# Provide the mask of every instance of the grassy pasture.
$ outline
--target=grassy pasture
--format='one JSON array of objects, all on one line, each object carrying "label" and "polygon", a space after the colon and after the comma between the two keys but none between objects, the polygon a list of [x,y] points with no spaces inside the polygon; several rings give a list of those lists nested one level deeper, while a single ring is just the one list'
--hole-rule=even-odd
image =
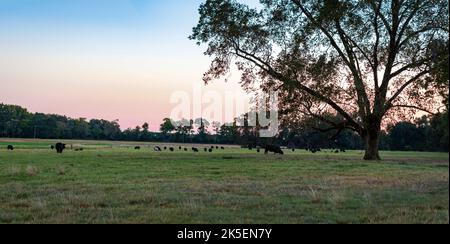
[{"label": "grassy pasture", "polygon": [[[444,153],[400,152],[382,152],[382,162],[364,162],[360,150],[337,154],[329,152],[313,154],[300,150],[281,156],[257,154],[256,152],[228,146],[225,151],[216,150],[212,153],[198,153],[179,151],[178,144],[169,144],[177,148],[175,152],[153,152],[152,147],[166,145],[155,143],[87,141],[63,141],[75,147],[83,147],[85,151],[79,152],[68,150],[60,156],[48,148],[56,140],[22,140],[0,139],[0,223],[242,223],[449,223],[449,155]],[[17,150],[6,151],[7,144],[13,144]],[[142,151],[133,150],[134,145],[142,145]],[[206,145],[196,145],[202,149]],[[193,145],[182,145],[189,148]]]}]

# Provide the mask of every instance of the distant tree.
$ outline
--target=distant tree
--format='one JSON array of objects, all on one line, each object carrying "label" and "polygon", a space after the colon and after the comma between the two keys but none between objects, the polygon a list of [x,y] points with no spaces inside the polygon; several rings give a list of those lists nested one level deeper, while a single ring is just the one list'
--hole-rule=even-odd
[{"label": "distant tree", "polygon": [[191,135],[195,132],[193,131],[194,127],[194,121],[192,120],[183,119],[179,121],[175,121],[174,123],[177,139],[179,141],[184,143],[189,141],[187,140],[190,139],[191,139]]},{"label": "distant tree", "polygon": [[219,134],[224,143],[237,144],[242,144],[241,135],[239,131],[239,128],[237,124],[237,119],[233,119],[235,120],[230,124],[223,124],[220,128]]},{"label": "distant tree", "polygon": [[[231,65],[234,61],[242,72],[242,85],[248,89],[255,85],[266,91],[275,90],[280,92],[281,107],[295,119],[299,113],[322,119],[331,128],[337,131],[347,129],[355,131],[365,142],[365,160],[380,160],[379,145],[382,125],[386,118],[396,118],[410,110],[414,112],[420,111],[435,112],[439,90],[431,84],[439,77],[448,82],[448,75],[436,75],[435,71],[448,67],[449,25],[449,0],[424,1],[420,0],[378,0],[358,1],[324,0],[261,0],[261,9],[251,8],[234,0],[208,0],[200,6],[200,19],[190,38],[208,46],[206,54],[214,57],[211,66],[204,76],[205,83],[229,73]],[[327,121],[323,115],[333,112],[343,117],[341,122]]]},{"label": "distant tree", "polygon": [[130,128],[127,129],[122,132],[122,134],[121,139],[127,141],[133,141],[135,140],[133,132],[134,131]]},{"label": "distant tree", "polygon": [[256,143],[255,138],[254,138],[252,133],[253,129],[250,125],[249,120],[249,115],[250,114],[246,113],[239,118],[237,119],[240,121],[240,125],[239,132],[241,136],[241,144],[246,145],[256,146]]},{"label": "distant tree", "polygon": [[147,122],[142,125],[142,130],[140,138],[143,141],[147,141],[151,140],[151,135],[149,127],[150,127],[148,123]]},{"label": "distant tree", "polygon": [[160,126],[160,132],[165,136],[169,134],[170,133],[174,132],[176,129],[174,125],[172,124],[172,120],[168,118],[165,118]]},{"label": "distant tree", "polygon": [[147,131],[148,133],[149,129],[149,125],[146,121],[142,126],[143,131]]},{"label": "distant tree", "polygon": [[71,121],[72,125],[72,136],[75,138],[82,139],[86,139],[90,137],[89,125],[85,118],[78,118],[80,119],[75,119]]},{"label": "distant tree", "polygon": [[391,150],[398,151],[419,151],[423,150],[424,146],[426,143],[425,131],[419,128],[414,124],[407,122],[400,122],[394,126],[389,129],[390,138],[389,138]]},{"label": "distant tree", "polygon": [[428,151],[444,151],[449,152],[449,114],[447,110],[445,113],[435,115],[431,118],[428,131],[427,130]]},{"label": "distant tree", "polygon": [[208,128],[210,125],[210,124],[207,120],[202,118],[199,118],[195,120],[194,123],[197,127],[198,134],[197,135],[197,141],[201,143],[205,143],[207,139],[208,134]]},{"label": "distant tree", "polygon": [[57,134],[55,130],[56,128],[56,117],[40,113],[35,113],[31,120],[31,124],[32,124],[34,128],[32,129],[36,131],[36,136],[37,138],[48,139],[57,138]]},{"label": "distant tree", "polygon": [[134,138],[133,140],[137,141],[141,139],[140,136],[141,136],[142,128],[140,126],[136,126],[132,131],[133,138]]},{"label": "distant tree", "polygon": [[30,124],[29,124],[31,117],[29,112],[25,109],[14,105],[10,105],[0,104],[0,136],[9,137],[20,137],[29,132],[29,128]]}]

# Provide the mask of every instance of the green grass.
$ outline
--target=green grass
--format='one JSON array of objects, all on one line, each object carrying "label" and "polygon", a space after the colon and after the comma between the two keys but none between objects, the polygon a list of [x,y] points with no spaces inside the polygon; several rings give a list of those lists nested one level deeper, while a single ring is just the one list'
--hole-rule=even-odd
[{"label": "green grass", "polygon": [[[236,148],[211,153],[167,152],[156,153],[151,150],[152,143],[142,143],[143,149],[137,152],[131,148],[139,143],[80,141],[69,141],[77,147],[81,146],[87,149],[82,152],[67,151],[62,155],[58,155],[47,148],[54,141],[14,140],[0,140],[0,223],[242,223],[444,223],[449,224],[449,155],[441,153],[399,152],[382,152],[383,162],[366,162],[362,160],[362,153],[358,151],[337,154],[326,152],[314,155],[305,151],[289,152],[284,156],[265,155]],[[14,144],[17,149],[11,152],[5,150],[7,144]]]}]

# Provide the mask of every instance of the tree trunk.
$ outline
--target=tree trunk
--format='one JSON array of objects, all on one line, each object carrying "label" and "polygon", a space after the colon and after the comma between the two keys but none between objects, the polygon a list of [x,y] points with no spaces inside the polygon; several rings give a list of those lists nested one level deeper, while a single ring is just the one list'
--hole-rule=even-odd
[{"label": "tree trunk", "polygon": [[381,121],[375,120],[373,120],[368,124],[367,129],[363,137],[365,142],[365,153],[364,160],[381,160],[381,158],[379,152],[379,147],[381,128]]}]

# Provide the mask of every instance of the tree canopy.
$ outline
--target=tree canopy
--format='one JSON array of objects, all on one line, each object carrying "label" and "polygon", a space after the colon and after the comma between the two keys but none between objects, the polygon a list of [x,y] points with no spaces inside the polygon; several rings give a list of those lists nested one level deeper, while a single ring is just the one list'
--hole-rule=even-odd
[{"label": "tree canopy", "polygon": [[[448,0],[365,0],[361,1],[327,0],[260,0],[261,8],[253,8],[234,0],[208,0],[199,7],[200,19],[190,38],[201,44],[208,44],[205,54],[213,57],[211,66],[204,76],[205,83],[218,78],[229,72],[233,62],[242,72],[242,85],[247,88],[256,87],[263,91],[275,90],[280,92],[280,109],[284,117],[290,120],[297,120],[299,116],[309,116],[321,119],[337,132],[347,129],[353,130],[364,139],[366,146],[365,160],[380,159],[378,148],[383,122],[389,119],[395,119],[421,111],[432,113],[442,112],[444,99],[438,96],[448,97],[448,49],[449,43]],[[329,121],[324,115],[334,113],[340,116],[341,121]]]}]

